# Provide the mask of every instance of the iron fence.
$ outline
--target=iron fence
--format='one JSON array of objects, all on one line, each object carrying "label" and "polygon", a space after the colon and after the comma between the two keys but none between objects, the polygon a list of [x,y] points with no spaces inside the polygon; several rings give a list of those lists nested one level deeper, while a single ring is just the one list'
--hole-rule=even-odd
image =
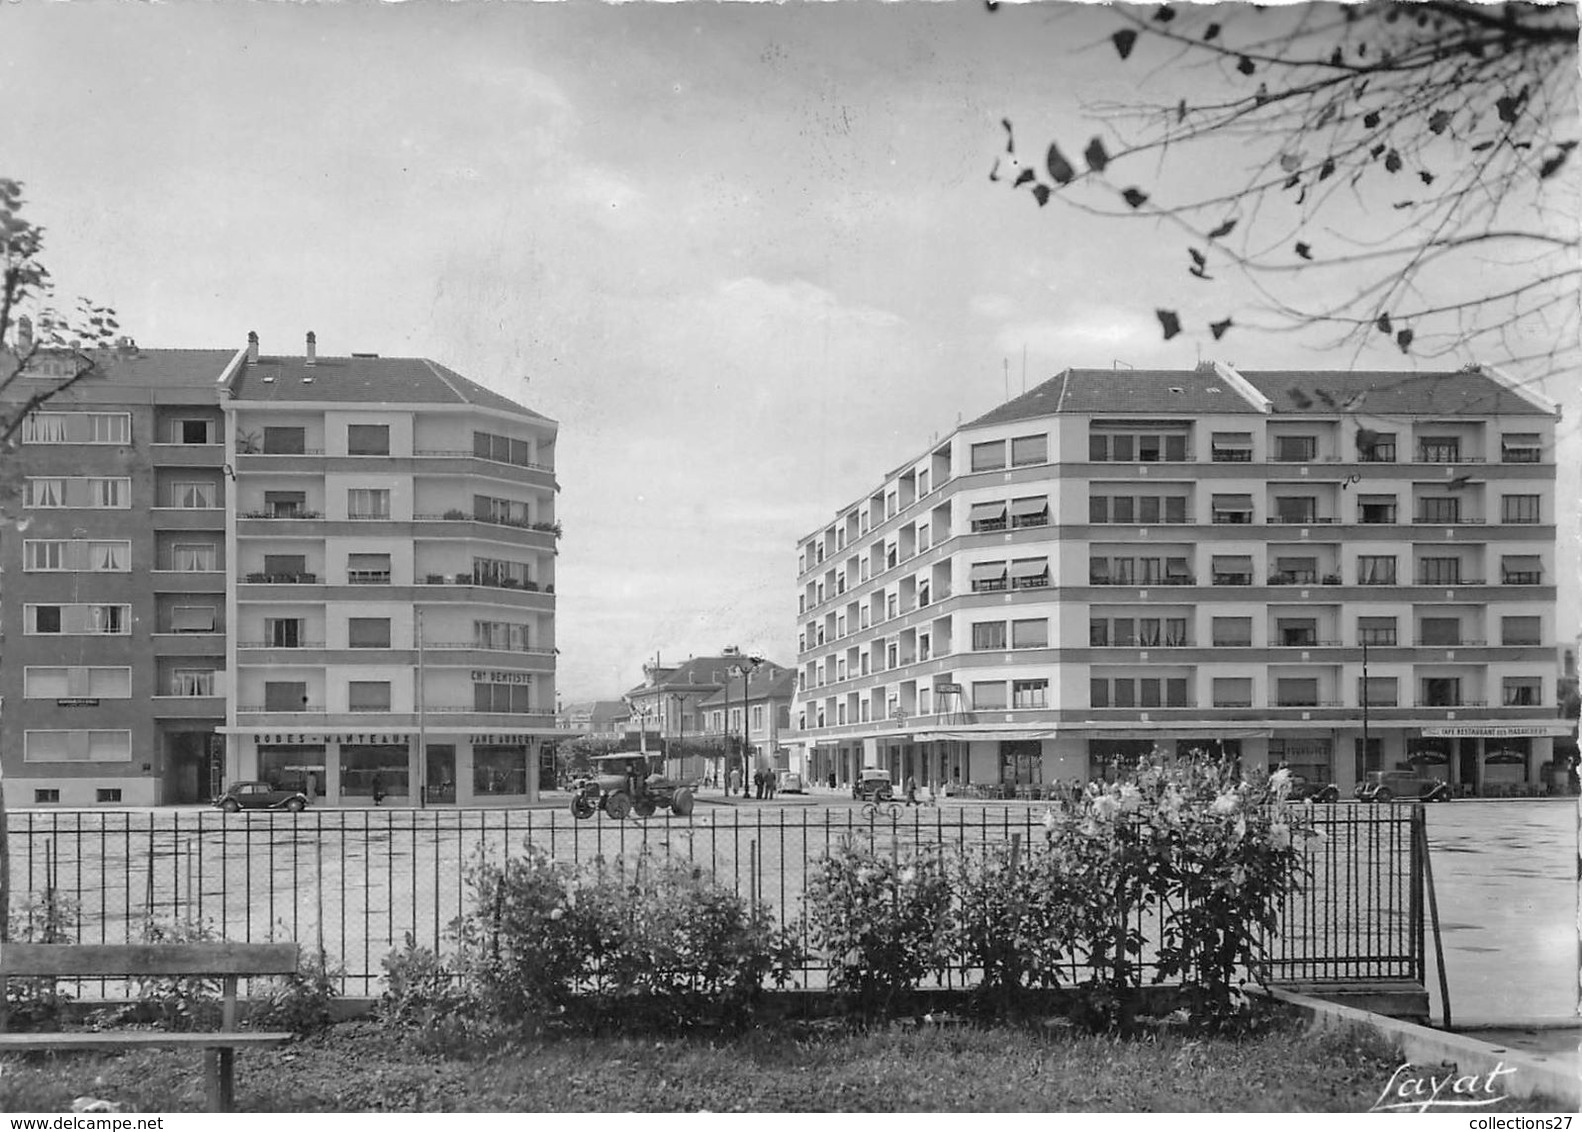
[{"label": "iron fence", "polygon": [[[933,846],[962,851],[1019,841],[1030,847],[1042,841],[1043,805],[949,805],[867,815],[857,808],[699,807],[692,816],[618,822],[599,816],[583,822],[560,810],[329,810],[300,813],[210,813],[23,812],[11,814],[13,917],[38,921],[52,909],[68,938],[82,942],[134,942],[149,920],[205,923],[219,937],[246,941],[295,940],[342,970],[342,993],[377,995],[384,956],[411,936],[418,944],[444,951],[449,923],[467,909],[466,868],[477,859],[503,860],[533,844],[556,859],[579,861],[646,854],[689,861],[744,897],[757,896],[786,924],[800,923],[809,867],[846,837],[897,857]],[[1284,907],[1278,932],[1267,942],[1265,975],[1272,981],[1340,979],[1423,979],[1421,869],[1412,822],[1421,820],[1419,807],[1308,806],[1314,835],[1303,843],[1309,879]],[[1145,937],[1156,940],[1163,908],[1136,913]],[[824,972],[816,956],[803,973],[809,985],[821,984]],[[1152,963],[1151,945],[1140,959]]]}]

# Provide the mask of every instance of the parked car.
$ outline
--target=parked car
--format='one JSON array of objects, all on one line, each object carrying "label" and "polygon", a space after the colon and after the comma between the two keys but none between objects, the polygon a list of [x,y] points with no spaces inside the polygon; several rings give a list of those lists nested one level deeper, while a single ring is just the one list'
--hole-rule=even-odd
[{"label": "parked car", "polygon": [[1300,775],[1292,775],[1290,779],[1290,788],[1287,796],[1289,801],[1307,801],[1328,804],[1337,803],[1341,792],[1335,784],[1311,781]]},{"label": "parked car", "polygon": [[236,812],[243,809],[283,809],[294,812],[299,812],[307,807],[310,800],[303,792],[293,789],[283,788],[264,781],[239,781],[231,784],[221,795],[214,799],[214,805],[226,812]]},{"label": "parked car", "polygon": [[853,785],[853,798],[859,800],[889,801],[893,794],[893,785],[889,771],[878,768],[866,768],[861,771],[858,781]]},{"label": "parked car", "polygon": [[801,794],[806,793],[805,785],[801,775],[795,772],[783,771],[779,773],[776,789],[776,793]]},{"label": "parked car", "polygon": [[1355,795],[1360,801],[1386,803],[1396,800],[1434,802],[1447,801],[1450,796],[1449,786],[1444,781],[1411,771],[1370,772],[1364,781],[1357,786]]}]

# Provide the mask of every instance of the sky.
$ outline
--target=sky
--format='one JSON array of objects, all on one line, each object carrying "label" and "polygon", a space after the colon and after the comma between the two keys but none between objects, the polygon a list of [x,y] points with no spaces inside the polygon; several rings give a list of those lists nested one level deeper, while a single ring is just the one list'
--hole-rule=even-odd
[{"label": "sky", "polygon": [[[48,229],[47,264],[62,290],[110,304],[143,347],[240,347],[255,329],[266,352],[299,353],[310,328],[324,356],[361,351],[430,357],[559,421],[558,689],[564,702],[613,697],[640,681],[645,659],[679,660],[732,645],[794,663],[797,541],[951,429],[1068,366],[1183,366],[1208,358],[1252,368],[1410,366],[1387,342],[1356,355],[1309,336],[1235,331],[1219,344],[1196,332],[1164,343],[1152,312],[1161,280],[1181,275],[1181,248],[1150,223],[1095,222],[988,182],[1009,118],[1031,139],[1088,137],[1095,103],[1134,96],[1137,75],[1169,95],[1172,73],[1117,66],[1107,13],[1077,4],[861,3],[239,3],[18,2],[0,8],[0,174],[24,181],[31,218]],[[1578,504],[1582,403],[1574,378],[1533,385],[1566,407],[1560,454],[1561,639],[1582,628]]]}]

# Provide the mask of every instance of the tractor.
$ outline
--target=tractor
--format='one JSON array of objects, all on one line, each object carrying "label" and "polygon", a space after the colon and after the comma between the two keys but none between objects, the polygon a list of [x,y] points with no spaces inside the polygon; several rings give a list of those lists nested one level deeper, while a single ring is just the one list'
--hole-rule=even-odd
[{"label": "tractor", "polygon": [[691,787],[673,781],[658,770],[650,756],[637,752],[622,752],[594,757],[595,772],[572,785],[571,811],[577,819],[587,819],[601,809],[612,818],[620,820],[632,814],[644,819],[663,809],[683,818],[693,813],[694,797]]}]

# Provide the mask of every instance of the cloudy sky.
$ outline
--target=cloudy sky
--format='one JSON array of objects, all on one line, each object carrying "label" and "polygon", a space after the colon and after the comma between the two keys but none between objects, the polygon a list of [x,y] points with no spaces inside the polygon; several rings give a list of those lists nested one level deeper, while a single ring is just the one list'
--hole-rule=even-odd
[{"label": "cloudy sky", "polygon": [[[1057,3],[987,12],[978,4],[531,4],[46,3],[24,0],[0,10],[0,173],[25,181],[33,218],[49,228],[48,264],[62,289],[108,302],[145,347],[238,346],[256,329],[267,352],[298,352],[309,328],[324,354],[426,355],[561,421],[560,693],[567,702],[618,693],[638,680],[644,657],[678,658],[734,644],[793,661],[796,541],[952,427],[1068,365],[1191,365],[1203,356],[1251,367],[1351,364],[1291,335],[1161,338],[1151,312],[1161,279],[1181,276],[1181,247],[1148,224],[1097,224],[988,183],[1008,116],[1033,140],[1090,135],[1085,106],[1128,97],[1139,69],[1118,67],[1104,11]],[[1566,403],[1562,521],[1575,560],[1579,395],[1556,382],[1535,387]],[[1562,576],[1562,635],[1578,628],[1575,568]],[[1382,347],[1357,363],[1399,369],[1406,359]]]}]

